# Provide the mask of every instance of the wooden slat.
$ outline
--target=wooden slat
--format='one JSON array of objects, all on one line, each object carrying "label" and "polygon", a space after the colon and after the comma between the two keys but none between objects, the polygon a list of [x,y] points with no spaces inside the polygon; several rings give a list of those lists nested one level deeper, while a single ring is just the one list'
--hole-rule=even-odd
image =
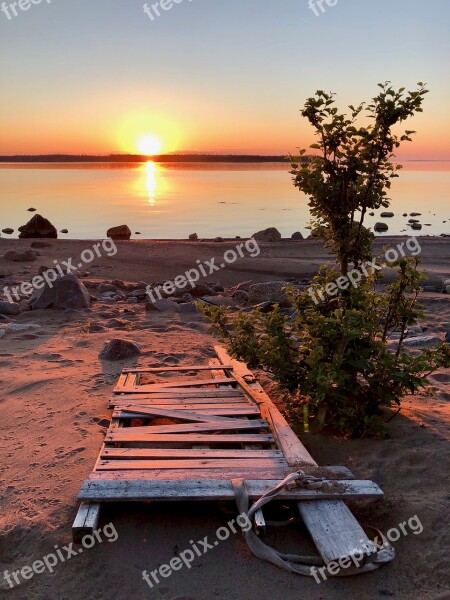
[{"label": "wooden slat", "polygon": [[[130,460],[116,460],[104,459],[100,460],[95,471],[112,470],[161,470],[168,469],[172,470],[181,469],[189,470],[204,469],[246,469],[250,476],[253,469],[269,469],[273,467],[289,467],[283,457],[276,458],[251,458],[247,459],[241,458],[220,459],[216,458],[206,458],[178,460],[146,460],[142,459]],[[194,475],[190,473],[186,473],[186,478],[192,478]]]},{"label": "wooden slat", "polygon": [[144,416],[151,414],[154,408],[164,411],[176,411],[182,413],[185,411],[190,412],[195,412],[200,411],[205,418],[211,418],[215,416],[231,417],[250,416],[256,416],[261,414],[256,407],[252,407],[247,405],[227,405],[222,406],[217,404],[205,404],[200,406],[191,404],[169,405],[156,405],[150,404],[146,405],[132,404],[120,404],[115,406],[115,411],[130,412],[130,408],[137,411]]},{"label": "wooden slat", "polygon": [[191,366],[161,367],[154,367],[148,368],[144,367],[132,368],[124,368],[121,373],[146,373],[169,372],[173,372],[200,371],[208,371],[217,369],[222,370],[232,370],[234,366],[228,365],[222,365],[218,367],[214,366],[198,365]]},{"label": "wooden slat", "polygon": [[[150,448],[146,449],[136,448],[111,448],[105,447],[101,454],[101,458],[114,459],[143,459],[147,458],[172,459],[195,459],[208,458],[215,459],[219,458],[238,459],[283,458],[282,452],[275,450],[260,449],[256,450],[204,449],[158,449]],[[338,473],[342,477],[343,470]]]},{"label": "wooden slat", "polygon": [[[125,392],[130,393],[152,393],[175,388],[186,388],[201,387],[214,384],[215,382],[210,379],[206,379],[202,380],[198,379],[193,381],[188,380],[168,382],[168,383],[147,384],[138,386],[118,386],[114,389],[114,393],[120,393]],[[223,382],[227,382],[224,378]]]},{"label": "wooden slat", "polygon": [[143,417],[161,417],[196,422],[232,422],[234,418],[220,417],[216,415],[210,415],[203,413],[184,410],[177,410],[163,409],[155,407],[141,407],[131,405],[125,410],[116,408],[113,415],[122,418],[135,418],[137,414]]},{"label": "wooden slat", "polygon": [[148,470],[140,469],[132,470],[110,470],[96,471],[91,474],[89,480],[131,480],[154,481],[166,480],[184,482],[194,480],[220,480],[245,479],[249,477],[256,477],[261,480],[281,480],[289,474],[291,470],[290,467],[278,466],[276,467],[252,468],[245,467],[213,468],[213,467],[201,469],[189,470],[181,468],[166,470],[162,469]]},{"label": "wooden slat", "polygon": [[[78,496],[79,501],[104,502],[128,500],[140,501],[145,500],[225,500],[234,499],[234,491],[230,481],[222,480],[205,480],[199,479],[187,481],[181,481],[161,480],[157,481],[123,480],[89,480],[84,482]],[[327,482],[327,486],[319,490],[312,490],[297,488],[286,490],[278,496],[278,500],[287,500],[302,501],[315,499],[320,500],[336,497],[348,499],[365,498],[380,498],[383,494],[379,487],[372,482],[364,481],[338,481]],[[277,484],[279,480],[247,480],[245,484],[250,498],[255,499],[259,498]]]},{"label": "wooden slat", "polygon": [[[245,430],[255,430],[268,429],[268,425],[266,421],[262,420],[255,420],[251,421],[247,420],[241,421],[234,418],[229,421],[224,422],[220,421],[214,421],[202,423],[192,423],[169,425],[159,425],[143,427],[133,427],[123,428],[120,433],[125,436],[134,436],[148,433],[152,435],[161,434],[171,434],[197,432],[207,432]],[[108,441],[110,433],[114,435],[115,431],[109,430],[105,436]]]},{"label": "wooden slat", "polygon": [[132,435],[124,434],[125,429],[121,429],[114,432],[107,433],[109,437],[108,441],[118,443],[135,442],[158,443],[219,443],[227,444],[252,443],[273,443],[274,439],[271,434],[190,434],[152,434],[151,432]]}]

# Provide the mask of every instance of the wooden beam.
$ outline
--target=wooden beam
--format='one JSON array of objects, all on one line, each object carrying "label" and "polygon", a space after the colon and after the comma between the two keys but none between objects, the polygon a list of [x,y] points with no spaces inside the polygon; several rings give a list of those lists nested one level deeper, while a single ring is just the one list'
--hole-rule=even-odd
[{"label": "wooden beam", "polygon": [[138,415],[142,417],[163,417],[171,419],[176,419],[184,421],[199,422],[199,423],[210,422],[232,422],[237,419],[226,417],[222,417],[215,415],[209,415],[204,413],[196,412],[180,409],[175,410],[171,409],[163,409],[150,406],[146,407],[134,406],[132,405],[125,409],[117,408],[114,412],[113,416],[120,418],[134,418]]},{"label": "wooden beam", "polygon": [[202,443],[210,444],[213,443],[229,444],[252,443],[261,443],[266,444],[275,442],[272,434],[191,434],[160,434],[144,433],[132,435],[124,434],[125,428],[115,431],[110,431],[107,435],[106,441],[114,443],[135,443],[140,442],[151,443],[189,443],[187,444]]},{"label": "wooden beam", "polygon": [[[250,430],[259,430],[268,429],[268,425],[267,421],[261,420],[245,420],[231,419],[228,421],[209,421],[202,423],[190,423],[170,425],[159,425],[139,427],[128,427],[121,430],[121,435],[133,437],[148,434],[152,435],[163,434],[172,434],[198,432],[208,432]],[[109,440],[109,433],[115,434],[115,430],[113,431],[109,430],[106,435],[106,439]]]},{"label": "wooden beam", "polygon": [[113,470],[171,470],[182,469],[186,470],[186,477],[191,478],[195,477],[195,473],[189,473],[190,470],[205,469],[211,468],[216,469],[247,469],[249,476],[254,469],[268,469],[274,467],[283,467],[287,469],[288,466],[283,457],[269,458],[230,458],[222,459],[210,457],[208,458],[202,457],[197,459],[186,459],[182,460],[176,459],[160,460],[162,459],[154,459],[116,460],[108,458],[102,458],[96,467],[96,471]]},{"label": "wooden beam", "polygon": [[[158,449],[150,448],[146,449],[136,448],[111,448],[105,447],[101,454],[101,459],[157,459],[195,459],[208,458],[215,459],[219,458],[238,459],[283,458],[282,452],[276,450],[260,449],[256,450],[226,449],[175,449],[171,448],[167,449]],[[341,478],[345,467],[338,472]]]},{"label": "wooden beam", "polygon": [[85,535],[91,535],[97,529],[100,513],[100,504],[94,503],[86,503],[82,502],[80,506],[72,527],[72,532],[73,542],[77,544],[81,543]]},{"label": "wooden beam", "polygon": [[232,370],[233,366],[229,365],[225,365],[218,367],[214,366],[198,365],[191,366],[161,367],[155,367],[147,368],[143,367],[133,368],[123,368],[122,373],[146,373],[169,372],[207,371],[216,369],[225,370]]},{"label": "wooden beam", "polygon": [[[110,480],[91,480],[85,481],[78,496],[78,500],[97,502],[110,502],[126,500],[140,501],[145,500],[227,500],[234,498],[234,491],[230,481],[222,480],[206,480],[172,481],[168,480],[150,481],[142,481],[129,479],[120,481]],[[338,481],[329,483],[325,489],[313,490],[297,488],[286,490],[278,496],[278,500],[295,500],[302,501],[338,497],[347,499],[362,498],[379,498],[384,494],[376,484],[366,481]],[[247,480],[245,483],[250,499],[257,499],[280,482],[276,480]]]},{"label": "wooden beam", "polygon": [[136,386],[116,386],[113,393],[120,393],[125,392],[130,393],[150,393],[179,388],[190,388],[201,387],[214,384],[215,382],[210,379],[206,379],[202,380],[198,379],[193,381],[189,380],[179,381],[175,381],[168,383],[147,384]]}]

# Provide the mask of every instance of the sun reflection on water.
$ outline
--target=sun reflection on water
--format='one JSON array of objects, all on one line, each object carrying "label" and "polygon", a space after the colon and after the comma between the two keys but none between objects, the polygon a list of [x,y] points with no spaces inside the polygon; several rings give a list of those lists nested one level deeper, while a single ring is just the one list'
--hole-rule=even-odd
[{"label": "sun reflection on water", "polygon": [[155,205],[156,199],[156,194],[158,186],[157,183],[157,168],[156,164],[152,161],[148,161],[144,166],[145,178],[145,185],[148,197],[148,201],[151,206]]}]

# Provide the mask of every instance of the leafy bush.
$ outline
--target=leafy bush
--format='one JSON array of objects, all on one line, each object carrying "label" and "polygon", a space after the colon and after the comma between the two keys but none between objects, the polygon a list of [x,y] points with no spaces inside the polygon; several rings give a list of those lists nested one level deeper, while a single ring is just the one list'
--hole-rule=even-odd
[{"label": "leafy bush", "polygon": [[306,102],[303,114],[315,128],[320,142],[311,146],[320,152],[318,156],[305,157],[305,150],[292,163],[293,184],[307,194],[313,219],[312,229],[335,255],[338,268],[323,267],[308,291],[289,290],[292,309],[283,311],[278,305],[266,315],[258,309],[233,315],[229,309],[204,306],[204,311],[228,344],[233,355],[246,361],[250,367],[267,370],[286,394],[286,412],[293,423],[317,430],[328,428],[346,435],[360,436],[384,432],[379,407],[400,405],[402,397],[429,386],[428,376],[439,367],[450,367],[450,345],[443,344],[414,356],[404,351],[404,342],[408,328],[422,315],[418,300],[421,276],[418,258],[403,258],[387,266],[397,271],[394,283],[380,287],[382,276],[378,270],[366,277],[356,286],[337,288],[319,301],[314,293],[347,276],[351,267],[360,269],[372,256],[373,235],[363,224],[367,210],[389,206],[387,192],[400,167],[390,163],[395,148],[411,137],[413,131],[407,131],[399,138],[391,128],[421,110],[422,100],[427,92],[421,83],[415,92],[394,91],[388,84],[380,84],[382,91],[367,108],[373,124],[357,127],[354,122],[365,106],[351,107],[351,119],[337,113],[332,95],[320,91]]}]

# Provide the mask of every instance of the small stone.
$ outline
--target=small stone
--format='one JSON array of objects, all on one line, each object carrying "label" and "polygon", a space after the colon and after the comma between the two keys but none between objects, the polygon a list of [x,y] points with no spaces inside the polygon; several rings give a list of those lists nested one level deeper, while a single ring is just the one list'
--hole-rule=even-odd
[{"label": "small stone", "polygon": [[214,242],[222,242],[225,240],[221,237],[216,237],[215,239],[214,237]]},{"label": "small stone", "polygon": [[136,230],[135,235],[142,235],[141,232],[137,231]]},{"label": "small stone", "polygon": [[[187,293],[185,293],[182,297],[183,302],[187,303],[192,302],[193,298],[191,294]],[[449,284],[450,286],[450,281]]]},{"label": "small stone", "polygon": [[392,212],[382,212],[380,216],[382,217],[380,218],[390,218],[394,217],[394,213]]},{"label": "small stone", "polygon": [[113,284],[102,283],[97,286],[97,290],[100,294],[104,294],[109,292],[116,293],[116,288]]},{"label": "small stone", "polygon": [[413,230],[420,230],[422,229],[422,225],[419,223],[414,223],[410,225]]},{"label": "small stone", "polygon": [[117,361],[132,358],[141,354],[141,348],[134,342],[127,339],[120,339],[116,338],[107,343],[99,355],[100,360]]},{"label": "small stone", "polygon": [[223,293],[225,290],[223,285],[219,284],[216,284],[212,286],[212,291],[216,293]]},{"label": "small stone", "polygon": [[287,304],[288,299],[286,293],[283,289],[287,284],[284,282],[274,281],[276,282],[261,283],[253,285],[249,288],[249,304],[259,304],[265,302],[279,303],[283,305]]},{"label": "small stone", "polygon": [[199,312],[196,303],[192,302],[187,302],[189,303],[179,304],[178,309],[180,314],[190,314],[197,313]]},{"label": "small stone", "polygon": [[192,241],[197,241],[198,239],[198,237],[197,233],[194,233],[189,235],[189,240]]},{"label": "small stone", "polygon": [[12,303],[8,302],[0,301],[0,314],[12,316],[18,315],[21,311],[20,305],[16,303]]},{"label": "small stone", "polygon": [[33,262],[37,260],[37,253],[33,250],[26,250],[28,251],[21,252],[11,251],[5,254],[4,257],[6,260],[10,260],[14,262]]},{"label": "small stone", "polygon": [[69,233],[68,229],[62,229],[60,232],[64,234],[68,234]]},{"label": "small stone", "polygon": [[413,217],[418,216],[422,216],[422,214],[417,212],[414,212],[410,213],[410,216]]},{"label": "small stone", "polygon": [[169,299],[159,299],[154,301],[150,301],[146,303],[145,310],[148,312],[152,311],[167,312],[179,312],[179,306],[173,301]]},{"label": "small stone", "polygon": [[2,232],[8,235],[12,235],[10,234],[14,233],[14,229],[10,228],[6,228],[2,230]]},{"label": "small stone", "polygon": [[387,224],[380,222],[379,222],[375,224],[374,229],[377,232],[384,232],[388,231],[389,228]]},{"label": "small stone", "polygon": [[249,294],[243,290],[238,290],[234,292],[232,297],[240,304],[247,304],[249,300]]},{"label": "small stone", "polygon": [[449,343],[450,343],[450,330],[448,330],[445,337],[444,342]]}]

